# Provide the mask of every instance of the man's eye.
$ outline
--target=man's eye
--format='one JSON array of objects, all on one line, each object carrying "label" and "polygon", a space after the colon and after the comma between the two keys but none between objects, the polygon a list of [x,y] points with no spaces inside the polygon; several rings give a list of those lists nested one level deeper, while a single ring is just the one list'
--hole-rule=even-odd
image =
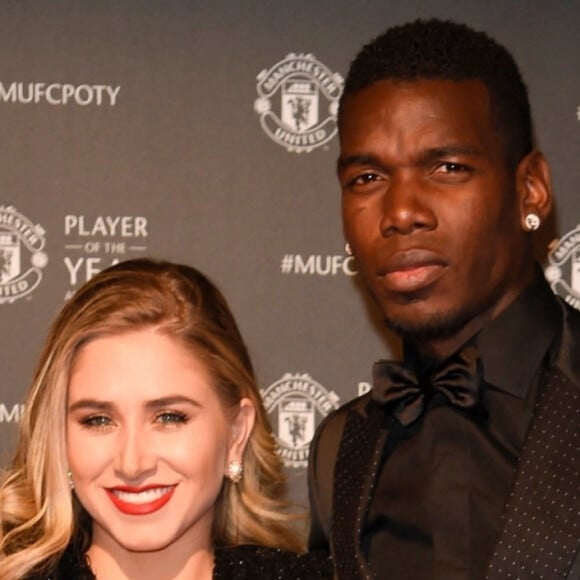
[{"label": "man's eye", "polygon": [[444,173],[454,173],[465,172],[469,170],[467,166],[463,164],[450,162],[446,162],[439,166],[438,170]]},{"label": "man's eye", "polygon": [[377,180],[379,176],[375,173],[362,173],[364,174],[357,176],[359,177],[355,180],[361,183],[372,183],[372,182]]},{"label": "man's eye", "polygon": [[352,182],[354,184],[362,185],[364,184],[371,183],[377,180],[378,176],[374,173],[365,173],[356,177]]}]

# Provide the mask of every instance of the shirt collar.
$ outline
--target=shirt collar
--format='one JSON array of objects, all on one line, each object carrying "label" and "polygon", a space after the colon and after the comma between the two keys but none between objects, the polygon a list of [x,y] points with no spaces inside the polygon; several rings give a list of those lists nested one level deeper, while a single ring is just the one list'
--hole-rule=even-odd
[{"label": "shirt collar", "polygon": [[[558,338],[561,334],[562,314],[557,300],[546,281],[539,265],[533,280],[512,303],[478,333],[467,342],[476,342],[482,362],[485,382],[501,390],[519,398],[525,398],[536,374],[547,354],[553,355]],[[404,364],[420,373],[442,363],[420,357],[412,344],[404,343]]]},{"label": "shirt collar", "polygon": [[561,310],[555,297],[546,281],[540,268],[538,266],[534,280],[514,301],[482,330],[477,337],[477,344],[483,364],[485,382],[513,395],[520,398],[525,398],[536,374],[547,354],[552,355],[560,335],[562,320]]}]

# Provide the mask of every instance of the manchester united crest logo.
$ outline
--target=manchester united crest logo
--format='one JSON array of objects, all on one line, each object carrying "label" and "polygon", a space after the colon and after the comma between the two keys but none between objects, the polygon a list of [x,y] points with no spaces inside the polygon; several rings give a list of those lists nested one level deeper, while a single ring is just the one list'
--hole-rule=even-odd
[{"label": "manchester united crest logo", "polygon": [[31,294],[40,283],[42,279],[42,270],[48,262],[47,254],[43,251],[46,242],[44,229],[40,225],[32,223],[28,218],[21,214],[12,206],[0,206],[0,304],[11,303],[18,299]]},{"label": "manchester united crest logo", "polygon": [[307,374],[292,374],[288,373],[261,392],[263,400],[279,444],[280,452],[286,466],[295,468],[306,467],[308,459],[309,446],[319,421],[339,406],[339,398],[333,391],[329,391]]},{"label": "manchester united crest logo", "polygon": [[259,117],[263,129],[271,139],[291,152],[308,152],[329,142],[337,132],[337,123],[338,101],[342,92],[344,82],[340,73],[334,73],[311,54],[297,54],[291,53],[269,69],[262,70],[257,76],[257,87],[258,97],[255,101],[254,108]]},{"label": "manchester united crest logo", "polygon": [[580,310],[580,223],[577,227],[566,234],[552,247],[548,255],[548,265],[545,270],[545,275],[554,292],[560,296],[570,305]]}]

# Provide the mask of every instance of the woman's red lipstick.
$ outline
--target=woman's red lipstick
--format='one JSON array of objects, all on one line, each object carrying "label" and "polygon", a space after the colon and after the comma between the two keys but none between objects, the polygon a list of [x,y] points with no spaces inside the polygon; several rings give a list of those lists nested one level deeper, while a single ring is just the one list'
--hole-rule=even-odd
[{"label": "woman's red lipstick", "polygon": [[138,488],[127,486],[118,486],[106,489],[107,494],[115,506],[123,513],[129,515],[147,515],[155,512],[159,510],[168,503],[171,498],[176,487],[176,485],[167,486],[153,485]]}]

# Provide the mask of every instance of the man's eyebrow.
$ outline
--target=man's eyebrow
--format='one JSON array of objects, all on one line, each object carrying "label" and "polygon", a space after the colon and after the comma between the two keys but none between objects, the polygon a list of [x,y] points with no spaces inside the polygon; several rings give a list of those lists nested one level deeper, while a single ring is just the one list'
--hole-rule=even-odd
[{"label": "man's eyebrow", "polygon": [[382,167],[383,165],[377,157],[373,155],[365,154],[353,154],[355,155],[342,156],[338,158],[337,165],[337,171],[341,172],[340,171],[350,166],[361,165],[368,165],[376,167]]},{"label": "man's eyebrow", "polygon": [[[418,154],[419,159],[434,159],[442,157],[459,156],[457,155],[477,156],[481,155],[481,149],[472,145],[468,145],[450,144],[426,149]],[[377,156],[370,154],[354,154],[352,155],[340,156],[337,162],[337,172],[351,166],[367,165],[379,168],[384,168],[384,164]]]},{"label": "man's eyebrow", "polygon": [[422,159],[433,159],[445,157],[450,157],[462,155],[473,156],[477,156],[481,155],[481,149],[471,145],[448,145],[426,149],[420,156]]}]

